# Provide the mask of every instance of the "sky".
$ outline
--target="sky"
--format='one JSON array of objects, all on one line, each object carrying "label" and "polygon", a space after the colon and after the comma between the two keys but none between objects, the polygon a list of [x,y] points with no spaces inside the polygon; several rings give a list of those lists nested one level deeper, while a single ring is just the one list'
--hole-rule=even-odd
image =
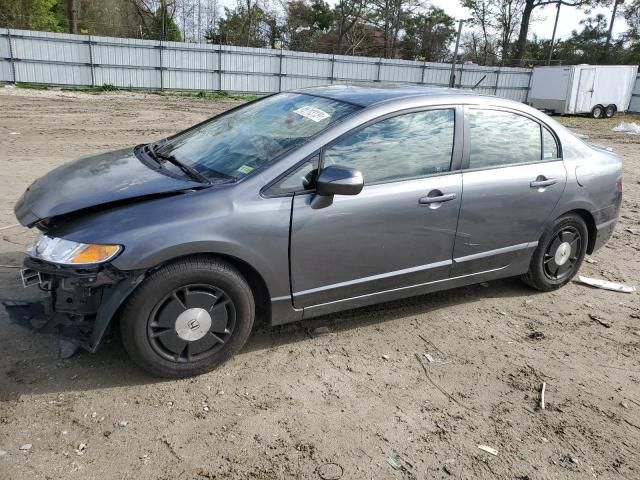
[{"label": "sky", "polygon": [[[580,21],[588,16],[594,16],[598,13],[603,13],[607,19],[611,17],[612,8],[600,8],[594,9],[591,15],[588,15],[576,8],[562,6],[556,34],[556,39],[565,39],[570,36],[572,30],[581,30]],[[534,33],[540,38],[549,39],[552,35],[556,12],[556,7],[553,5],[534,9],[534,21],[530,24],[529,31],[529,39]],[[430,0],[428,4],[442,8],[448,14],[458,19],[468,18],[469,14],[468,10],[460,6],[460,2],[456,0]],[[623,17],[618,15],[614,23],[614,35],[622,33],[626,30],[626,23]]]}]

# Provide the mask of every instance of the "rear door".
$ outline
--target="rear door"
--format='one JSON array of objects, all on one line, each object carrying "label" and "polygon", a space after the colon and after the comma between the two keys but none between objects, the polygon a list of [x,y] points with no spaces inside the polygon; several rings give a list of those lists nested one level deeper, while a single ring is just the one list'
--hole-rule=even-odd
[{"label": "rear door", "polygon": [[551,130],[534,119],[514,111],[473,107],[467,109],[468,152],[463,160],[463,181],[464,189],[454,253],[452,277],[505,268],[518,259],[526,258],[535,247],[549,216],[559,200],[566,183],[566,172],[557,139]]},{"label": "rear door", "polygon": [[594,105],[592,105],[592,100],[596,76],[596,68],[581,68],[578,83],[578,87],[576,99],[576,106],[575,113],[579,113],[590,112]]},{"label": "rear door", "polygon": [[456,123],[456,108],[439,108],[424,111],[404,113],[376,121],[345,136],[322,150],[322,165],[337,165],[361,170],[366,185],[360,194],[353,196],[335,196],[332,205],[314,210],[310,205],[314,192],[296,193],[293,201],[290,244],[291,282],[294,306],[302,308],[448,278],[462,190],[460,168],[461,148],[454,148],[454,139],[462,133],[461,109]]}]

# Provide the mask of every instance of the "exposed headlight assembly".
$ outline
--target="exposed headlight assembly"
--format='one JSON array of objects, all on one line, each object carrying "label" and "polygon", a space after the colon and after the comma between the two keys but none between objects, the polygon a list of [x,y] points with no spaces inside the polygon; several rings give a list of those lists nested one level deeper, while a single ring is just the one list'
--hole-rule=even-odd
[{"label": "exposed headlight assembly", "polygon": [[112,259],[122,251],[122,246],[118,245],[92,244],[86,244],[60,238],[54,238],[43,234],[34,244],[27,249],[27,254],[35,258],[54,263],[66,265],[93,265],[105,262]]}]

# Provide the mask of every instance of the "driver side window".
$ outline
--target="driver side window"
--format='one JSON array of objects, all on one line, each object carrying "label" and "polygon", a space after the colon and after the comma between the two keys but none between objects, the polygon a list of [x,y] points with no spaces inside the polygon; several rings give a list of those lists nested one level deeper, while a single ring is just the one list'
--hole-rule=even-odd
[{"label": "driver side window", "polygon": [[338,165],[359,170],[363,175],[365,184],[381,183],[397,181],[421,177],[449,171],[452,157],[455,121],[453,109],[442,109],[403,114],[383,120],[368,126],[343,139],[326,150],[323,165]]}]

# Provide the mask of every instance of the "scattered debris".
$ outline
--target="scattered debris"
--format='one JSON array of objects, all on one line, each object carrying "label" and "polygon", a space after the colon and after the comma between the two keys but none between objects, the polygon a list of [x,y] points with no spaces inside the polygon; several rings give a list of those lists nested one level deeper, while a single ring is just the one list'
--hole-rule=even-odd
[{"label": "scattered debris", "polygon": [[595,314],[589,314],[589,317],[593,320],[597,322],[601,325],[606,328],[611,328],[611,324],[607,321]]},{"label": "scattered debris", "polygon": [[107,438],[109,438],[111,436],[112,432],[108,430],[107,430],[103,432],[103,436]]},{"label": "scattered debris", "polygon": [[26,444],[21,445],[19,449],[23,451],[30,451],[32,448],[32,444],[28,443]]},{"label": "scattered debris", "polygon": [[21,224],[17,223],[15,224],[8,225],[6,226],[0,227],[0,231],[17,227],[21,226]]},{"label": "scattered debris", "polygon": [[579,275],[578,279],[581,283],[598,288],[620,292],[625,293],[632,293],[636,291],[635,287],[631,287],[620,283],[612,282],[605,280],[592,278]]},{"label": "scattered debris", "polygon": [[640,230],[630,228],[626,228],[625,231],[631,233],[633,235],[640,235]]},{"label": "scattered debris", "polygon": [[498,454],[498,450],[493,448],[489,446],[480,444],[479,446],[478,444],[478,448],[492,455],[497,456]]},{"label": "scattered debris", "polygon": [[80,456],[83,455],[86,451],[87,445],[84,443],[80,443],[76,449],[75,448],[75,453]]},{"label": "scattered debris", "polygon": [[587,257],[585,258],[585,262],[586,262],[590,264],[594,264],[598,263],[597,261],[589,257]]},{"label": "scattered debris", "polygon": [[632,134],[640,134],[640,125],[634,122],[627,122],[621,121],[619,125],[613,128],[612,127],[612,131],[625,133]]},{"label": "scattered debris", "polygon": [[429,354],[428,353],[424,353],[423,355],[427,360],[429,363],[433,363],[434,361],[433,357]]},{"label": "scattered debris", "polygon": [[12,135],[20,135],[20,132],[17,132],[13,131],[8,134]]},{"label": "scattered debris", "polygon": [[543,382],[541,386],[540,393],[540,406],[541,410],[544,410],[545,408],[545,398],[546,382]]},{"label": "scattered debris", "polygon": [[629,405],[625,402],[624,401],[619,404],[624,408],[627,409],[629,408]]},{"label": "scattered debris", "polygon": [[421,359],[421,356],[415,352],[415,356],[419,363],[425,375],[431,384],[436,388],[443,394],[452,401],[458,405],[468,410],[469,408],[457,400],[450,394],[434,381],[430,376],[427,369]]},{"label": "scattered debris", "polygon": [[319,466],[316,471],[322,480],[338,480],[343,476],[344,470],[342,466],[336,463],[326,463]]},{"label": "scattered debris", "polygon": [[535,332],[531,332],[528,336],[529,339],[539,341],[539,340],[543,340],[545,338],[545,334],[543,332],[537,331],[533,331]]},{"label": "scattered debris", "polygon": [[390,357],[388,357],[390,356],[385,354],[380,357],[385,360],[389,360]]},{"label": "scattered debris", "polygon": [[0,449],[0,457],[5,456],[7,453],[8,452],[2,449]]},{"label": "scattered debris", "polygon": [[392,456],[394,457],[388,457],[387,462],[394,470],[398,470],[402,469],[402,465],[399,460],[400,459],[396,456]]},{"label": "scattered debris", "polygon": [[451,475],[453,474],[449,466],[445,464],[443,467],[443,471],[449,475]]},{"label": "scattered debris", "polygon": [[314,329],[310,332],[311,336],[315,338],[316,337],[329,335],[330,331],[328,327],[324,326],[320,327],[318,327]]},{"label": "scattered debris", "polygon": [[118,423],[118,426],[122,427],[126,427],[128,424],[128,422],[123,420]]}]

